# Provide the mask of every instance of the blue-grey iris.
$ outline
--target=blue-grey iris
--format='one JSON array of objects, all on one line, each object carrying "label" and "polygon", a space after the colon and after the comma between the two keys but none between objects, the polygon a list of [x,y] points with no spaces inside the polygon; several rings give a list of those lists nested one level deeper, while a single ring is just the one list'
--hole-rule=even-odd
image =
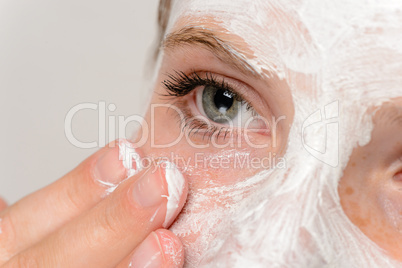
[{"label": "blue-grey iris", "polygon": [[237,101],[233,93],[227,90],[217,88],[213,86],[205,86],[202,95],[202,103],[204,111],[210,120],[219,123],[227,123],[233,120],[238,115],[239,107],[239,101]]}]

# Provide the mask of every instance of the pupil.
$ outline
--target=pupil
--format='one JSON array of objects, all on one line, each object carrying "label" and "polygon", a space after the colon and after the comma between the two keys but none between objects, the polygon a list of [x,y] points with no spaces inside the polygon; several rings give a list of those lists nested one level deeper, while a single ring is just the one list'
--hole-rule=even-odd
[{"label": "pupil", "polygon": [[218,110],[222,112],[225,112],[231,108],[234,102],[234,100],[232,94],[229,92],[221,90],[217,90],[217,91],[214,97],[214,103]]}]

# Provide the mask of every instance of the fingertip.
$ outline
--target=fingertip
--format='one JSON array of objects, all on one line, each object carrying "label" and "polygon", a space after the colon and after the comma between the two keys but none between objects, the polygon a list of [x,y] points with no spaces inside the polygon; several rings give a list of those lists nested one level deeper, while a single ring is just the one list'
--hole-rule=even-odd
[{"label": "fingertip", "polygon": [[179,238],[172,232],[166,229],[159,229],[154,232],[158,237],[161,249],[164,255],[164,267],[168,268],[169,267],[182,267],[184,263],[184,250],[183,245]]},{"label": "fingertip", "polygon": [[130,260],[128,266],[124,260],[118,267],[131,267],[142,268],[149,267],[172,268],[176,268],[183,267],[184,261],[184,252],[182,243],[172,232],[165,229],[160,229],[150,233],[140,245],[135,249],[134,253],[130,256]]},{"label": "fingertip", "polygon": [[185,202],[187,198],[188,188],[188,183],[184,175],[174,163],[163,161],[158,164],[164,169],[164,174],[168,189],[167,198],[167,208],[165,220],[162,226],[167,229],[174,221],[181,211],[184,206]]}]

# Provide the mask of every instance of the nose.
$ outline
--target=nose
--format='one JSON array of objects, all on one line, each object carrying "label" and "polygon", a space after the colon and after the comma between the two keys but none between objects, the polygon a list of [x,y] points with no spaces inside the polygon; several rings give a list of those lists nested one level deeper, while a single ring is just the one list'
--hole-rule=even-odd
[{"label": "nose", "polygon": [[373,122],[374,126],[371,137],[371,141],[365,146],[355,148],[345,169],[339,184],[338,190],[343,210],[348,217],[364,234],[387,252],[393,258],[402,261],[402,146],[402,108],[402,101],[395,101],[384,104],[373,116]]}]

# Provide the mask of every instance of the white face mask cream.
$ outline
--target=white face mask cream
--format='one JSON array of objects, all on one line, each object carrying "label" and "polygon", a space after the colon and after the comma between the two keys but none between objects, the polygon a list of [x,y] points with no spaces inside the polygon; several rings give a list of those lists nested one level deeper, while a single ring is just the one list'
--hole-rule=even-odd
[{"label": "white face mask cream", "polygon": [[[171,32],[179,20],[187,19],[198,27],[203,27],[201,21],[211,18],[230,35],[241,37],[252,53],[235,52],[247,60],[253,70],[268,79],[272,73],[289,84],[294,104],[294,118],[289,135],[286,153],[287,169],[272,168],[231,186],[210,187],[192,194],[186,206],[186,212],[181,215],[171,229],[181,237],[186,237],[186,261],[189,266],[260,267],[396,267],[400,264],[390,258],[373,242],[364,235],[347,217],[341,207],[337,187],[353,149],[369,142],[373,125],[370,110],[393,98],[402,96],[402,3],[397,1],[320,1],[214,0],[174,0],[166,33]],[[325,152],[308,150],[318,144],[325,144]],[[210,199],[225,206],[203,206]],[[307,128],[320,121],[323,127],[314,129]]]}]

